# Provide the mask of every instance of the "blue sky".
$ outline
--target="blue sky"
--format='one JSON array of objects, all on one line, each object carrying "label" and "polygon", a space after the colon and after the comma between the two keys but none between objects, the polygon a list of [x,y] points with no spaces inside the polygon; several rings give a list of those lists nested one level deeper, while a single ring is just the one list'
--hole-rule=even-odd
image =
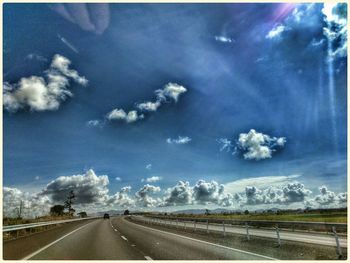
[{"label": "blue sky", "polygon": [[[129,207],[159,210],[173,210],[191,207],[226,207],[230,209],[246,207],[267,207],[342,206],[341,201],[347,191],[347,99],[347,31],[346,4],[331,5],[313,4],[75,4],[54,5],[37,4],[4,4],[4,141],[4,168],[3,179],[5,200],[28,199],[29,203],[40,199],[44,205],[50,205],[61,200],[69,189],[75,189],[84,196],[76,204],[93,209]],[[148,108],[139,105],[149,101]]]}]

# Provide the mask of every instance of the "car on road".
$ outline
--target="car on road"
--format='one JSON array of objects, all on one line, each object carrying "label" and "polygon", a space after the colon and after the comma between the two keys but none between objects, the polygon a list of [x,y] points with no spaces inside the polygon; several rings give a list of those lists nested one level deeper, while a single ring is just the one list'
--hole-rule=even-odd
[{"label": "car on road", "polygon": [[110,217],[108,213],[105,213],[103,218],[105,219],[109,219]]}]

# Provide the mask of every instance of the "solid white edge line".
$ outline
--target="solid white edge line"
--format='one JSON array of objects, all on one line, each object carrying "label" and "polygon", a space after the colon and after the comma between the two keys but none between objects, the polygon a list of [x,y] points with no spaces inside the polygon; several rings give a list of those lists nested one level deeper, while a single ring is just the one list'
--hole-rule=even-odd
[{"label": "solid white edge line", "polygon": [[130,222],[137,225],[140,227],[152,230],[158,232],[166,234],[175,236],[186,239],[202,243],[230,250],[255,256],[265,258],[263,259],[272,260],[280,260],[275,258],[274,258],[258,254],[242,250],[224,246],[222,245],[217,244],[201,240],[192,238],[185,236],[180,235],[169,232],[164,231],[148,227],[132,222]]},{"label": "solid white edge line", "polygon": [[124,236],[121,236],[121,239],[122,237],[125,241],[129,240]]},{"label": "solid white edge line", "polygon": [[93,221],[74,230],[65,235],[54,241],[45,246],[38,250],[23,258],[20,260],[27,260],[33,257],[46,249],[62,240],[63,239],[76,232],[80,230],[85,227],[94,222],[95,221]]},{"label": "solid white edge line", "polygon": [[152,258],[148,256],[144,256],[146,260],[154,260]]}]

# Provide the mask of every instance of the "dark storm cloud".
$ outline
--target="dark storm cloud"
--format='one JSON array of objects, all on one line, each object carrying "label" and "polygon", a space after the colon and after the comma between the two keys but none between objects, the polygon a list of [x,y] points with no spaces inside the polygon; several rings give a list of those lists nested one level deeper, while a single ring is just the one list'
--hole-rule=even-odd
[{"label": "dark storm cloud", "polygon": [[42,190],[41,195],[46,195],[51,197],[54,202],[63,202],[66,200],[67,196],[70,191],[74,191],[76,197],[75,204],[82,204],[98,202],[103,202],[108,200],[108,193],[109,191],[107,187],[109,183],[108,176],[105,175],[97,176],[94,171],[90,169],[85,174],[79,175],[65,176],[61,176],[56,179],[52,181]]}]

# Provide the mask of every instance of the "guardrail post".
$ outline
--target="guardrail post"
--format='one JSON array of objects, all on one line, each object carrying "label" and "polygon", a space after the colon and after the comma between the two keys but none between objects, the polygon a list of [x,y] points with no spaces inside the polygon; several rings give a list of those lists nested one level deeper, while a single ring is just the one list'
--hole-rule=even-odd
[{"label": "guardrail post", "polygon": [[279,248],[281,246],[281,242],[280,238],[279,229],[278,225],[276,225],[276,232],[278,243]]},{"label": "guardrail post", "polygon": [[337,254],[339,259],[343,258],[342,257],[342,251],[340,246],[339,239],[338,235],[337,235],[335,226],[332,226],[332,231],[334,235],[336,243],[337,249]]},{"label": "guardrail post", "polygon": [[207,222],[206,226],[206,230],[208,234],[209,232],[209,221],[207,219],[206,224]]},{"label": "guardrail post", "polygon": [[196,230],[196,220],[194,220],[194,233]]},{"label": "guardrail post", "polygon": [[226,235],[225,222],[224,221],[222,222],[223,226],[223,235],[225,238]]},{"label": "guardrail post", "polygon": [[245,225],[246,229],[246,235],[248,242],[250,240],[249,229],[248,223],[246,221]]}]

